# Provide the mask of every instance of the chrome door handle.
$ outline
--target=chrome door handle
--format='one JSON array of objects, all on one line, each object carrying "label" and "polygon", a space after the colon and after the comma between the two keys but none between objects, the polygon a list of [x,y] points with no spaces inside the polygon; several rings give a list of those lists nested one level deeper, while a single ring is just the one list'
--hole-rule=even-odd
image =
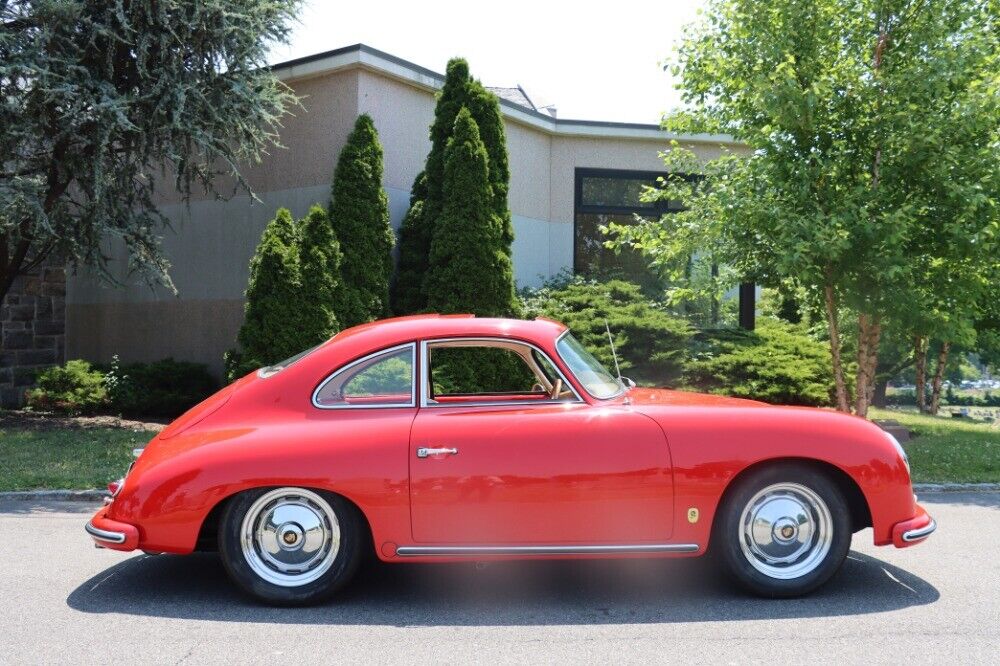
[{"label": "chrome door handle", "polygon": [[416,452],[417,458],[426,458],[433,455],[440,455],[444,454],[451,455],[455,455],[459,452],[457,448],[437,448],[419,447]]}]

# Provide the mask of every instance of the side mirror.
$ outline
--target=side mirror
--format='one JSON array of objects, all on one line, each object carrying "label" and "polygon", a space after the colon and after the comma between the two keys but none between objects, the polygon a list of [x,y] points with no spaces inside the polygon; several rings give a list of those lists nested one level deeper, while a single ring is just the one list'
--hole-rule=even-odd
[{"label": "side mirror", "polygon": [[636,384],[631,378],[623,376],[621,377],[622,381],[626,388],[631,389],[636,387]]}]

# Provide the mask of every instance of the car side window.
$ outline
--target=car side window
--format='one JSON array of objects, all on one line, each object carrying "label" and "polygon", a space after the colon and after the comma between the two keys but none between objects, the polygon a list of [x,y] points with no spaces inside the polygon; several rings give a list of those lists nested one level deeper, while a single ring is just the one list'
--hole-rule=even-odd
[{"label": "car side window", "polygon": [[351,363],[337,371],[324,381],[314,394],[313,402],[316,407],[328,408],[415,406],[414,369],[415,345],[410,344],[375,353]]},{"label": "car side window", "polygon": [[434,341],[427,344],[427,374],[426,389],[428,406],[477,403],[546,402],[577,398],[572,390],[546,358],[531,347],[514,341],[463,339]]}]

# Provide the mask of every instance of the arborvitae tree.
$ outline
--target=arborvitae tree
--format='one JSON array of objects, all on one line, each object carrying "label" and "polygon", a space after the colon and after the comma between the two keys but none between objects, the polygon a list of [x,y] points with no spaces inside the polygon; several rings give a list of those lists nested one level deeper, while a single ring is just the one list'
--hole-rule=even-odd
[{"label": "arborvitae tree", "polygon": [[395,237],[390,226],[387,198],[382,186],[383,151],[371,116],[361,114],[340,155],[333,179],[330,221],[342,247],[346,250],[340,265],[341,280],[336,295],[336,316],[345,328],[386,316],[389,310],[389,285],[393,264],[391,255]]},{"label": "arborvitae tree", "polygon": [[299,332],[298,351],[306,349],[327,339],[339,329],[337,304],[341,283],[340,271],[343,261],[340,247],[325,209],[318,205],[313,205],[306,217],[299,224],[300,234],[299,257],[302,289],[295,299]]},{"label": "arborvitae tree", "polygon": [[410,206],[402,221],[400,229],[400,247],[398,267],[392,289],[392,310],[394,314],[409,314],[421,311],[425,304],[422,294],[422,284],[427,268],[430,238],[425,238],[426,227],[423,223],[423,208],[426,195],[426,181],[425,172],[420,172],[415,179],[411,189]]},{"label": "arborvitae tree", "polygon": [[250,265],[249,283],[246,291],[245,318],[237,337],[239,350],[231,350],[225,357],[227,377],[232,380],[252,370],[281,360],[301,351],[299,324],[299,312],[302,287],[298,246],[299,230],[289,210],[281,208],[265,229]]},{"label": "arborvitae tree", "polygon": [[471,313],[482,316],[509,316],[516,312],[512,264],[506,251],[501,220],[495,210],[493,189],[490,183],[487,150],[481,139],[478,127],[469,110],[462,108],[455,122],[454,134],[445,151],[444,199],[442,212],[435,225],[430,250],[430,265],[426,280],[428,307],[433,311],[444,313]]},{"label": "arborvitae tree", "polygon": [[491,206],[499,218],[505,254],[510,257],[513,232],[508,204],[509,168],[504,127],[497,97],[470,76],[467,61],[456,57],[448,63],[445,82],[437,102],[434,121],[430,129],[431,147],[423,174],[425,192],[418,198],[415,184],[410,208],[401,233],[399,276],[395,284],[393,301],[397,315],[416,312],[428,309],[426,282],[431,241],[435,234],[435,227],[443,211],[445,197],[445,151],[454,131],[456,118],[461,108],[466,108],[480,128],[481,139],[485,145],[490,183],[492,187]]}]

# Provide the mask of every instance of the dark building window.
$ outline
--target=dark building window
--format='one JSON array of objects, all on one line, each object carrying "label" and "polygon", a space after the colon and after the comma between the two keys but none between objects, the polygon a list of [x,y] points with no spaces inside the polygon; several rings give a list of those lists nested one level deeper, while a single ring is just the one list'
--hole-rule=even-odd
[{"label": "dark building window", "polygon": [[599,228],[610,223],[634,224],[636,214],[649,219],[656,219],[666,212],[679,209],[675,202],[642,202],[641,196],[646,186],[655,186],[657,178],[665,174],[657,172],[593,169],[577,169],[575,185],[574,254],[574,272],[595,279],[624,279],[638,284],[651,293],[662,292],[665,285],[658,273],[649,267],[649,260],[636,251],[626,248],[616,252],[603,247],[607,238]]},{"label": "dark building window", "polygon": [[[575,172],[574,261],[574,273],[599,280],[622,279],[638,284],[651,296],[660,296],[669,285],[662,275],[650,267],[648,258],[629,248],[623,248],[616,252],[603,245],[608,238],[599,229],[612,222],[629,225],[635,224],[635,215],[654,220],[666,213],[681,210],[680,202],[674,201],[643,202],[641,198],[646,186],[657,186],[657,178],[667,174],[660,172],[579,168]],[[753,329],[754,294],[753,285],[743,285],[739,291],[738,319],[740,326]],[[715,326],[719,324],[719,304],[715,302],[707,306],[703,317],[704,325]]]}]

